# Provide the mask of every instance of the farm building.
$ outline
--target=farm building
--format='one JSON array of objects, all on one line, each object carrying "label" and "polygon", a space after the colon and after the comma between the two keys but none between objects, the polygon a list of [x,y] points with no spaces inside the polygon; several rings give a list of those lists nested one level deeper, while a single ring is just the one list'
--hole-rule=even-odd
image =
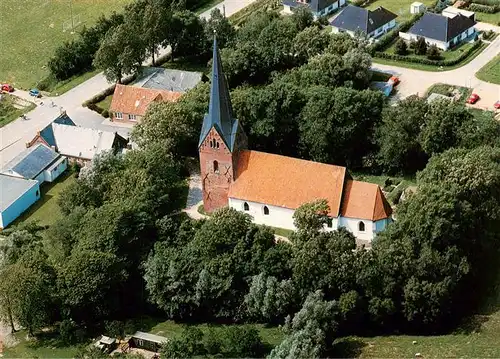
[{"label": "farm building", "polygon": [[39,182],[35,180],[22,178],[15,176],[11,176],[4,174],[0,174],[0,188],[2,189],[0,192],[0,229],[4,229],[40,198],[40,193]]},{"label": "farm building", "polygon": [[137,348],[155,352],[159,352],[161,347],[168,339],[164,337],[152,334],[151,334],[138,331],[130,338],[132,346]]}]

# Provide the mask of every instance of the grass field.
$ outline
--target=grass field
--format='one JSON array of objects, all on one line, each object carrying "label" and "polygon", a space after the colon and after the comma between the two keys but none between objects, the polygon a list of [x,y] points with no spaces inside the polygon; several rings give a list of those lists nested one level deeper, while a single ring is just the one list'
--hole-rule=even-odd
[{"label": "grass field", "polygon": [[488,63],[476,73],[476,77],[484,81],[496,84],[500,84],[500,55],[498,55]]},{"label": "grass field", "polygon": [[103,14],[109,14],[113,11],[118,11],[133,0],[80,0],[76,1],[62,0],[0,0],[0,5],[2,17],[2,55],[0,59],[0,82],[8,82],[17,87],[28,88],[32,86],[37,82],[48,75],[48,70],[46,66],[48,60],[60,44],[77,36],[69,31],[63,32],[63,23],[70,22],[71,4],[74,17],[82,22],[77,29],[81,29],[83,25],[90,26]]},{"label": "grass field", "polygon": [[482,22],[486,22],[494,25],[498,25],[500,22],[500,12],[494,13],[496,14],[491,14],[479,12],[476,12],[476,21]]},{"label": "grass field", "polygon": [[75,354],[78,352],[79,346],[68,346],[61,344],[58,339],[50,336],[44,337],[40,337],[35,341],[26,341],[26,331],[20,331],[13,335],[18,343],[15,347],[5,348],[4,347],[3,358],[59,358],[63,359],[70,358],[75,358]]},{"label": "grass field", "polygon": [[0,104],[0,128],[4,126],[13,121],[22,115],[32,110],[37,106],[31,103],[27,106],[21,109],[14,107],[13,100],[12,96],[8,94],[1,95]]},{"label": "grass field", "polygon": [[39,224],[43,226],[47,226],[52,224],[62,216],[57,201],[62,190],[69,186],[69,185],[75,181],[75,177],[67,169],[67,172],[59,177],[56,182],[50,183],[44,183],[41,187],[41,195],[39,200],[14,222],[15,225],[22,221],[38,221]]},{"label": "grass field", "polygon": [[454,95],[453,91],[457,89],[460,95],[459,101],[464,103],[472,93],[472,89],[467,87],[463,87],[450,85],[441,83],[438,83],[431,86],[427,91],[427,96],[433,93],[441,94],[441,95],[453,97]]},{"label": "grass field", "polygon": [[[410,9],[410,5],[415,1],[411,0],[376,0],[365,8],[372,10],[380,6],[381,6],[394,13],[399,17],[395,20],[400,23],[407,20],[411,18]],[[428,7],[432,6],[435,2],[434,0],[421,0],[420,2]]]}]

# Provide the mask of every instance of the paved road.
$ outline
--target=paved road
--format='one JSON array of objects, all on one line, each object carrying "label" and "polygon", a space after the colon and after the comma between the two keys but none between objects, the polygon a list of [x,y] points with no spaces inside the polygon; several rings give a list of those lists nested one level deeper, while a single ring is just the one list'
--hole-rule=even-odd
[{"label": "paved road", "polygon": [[[77,125],[109,131],[115,131],[127,137],[132,127],[125,125],[118,125],[102,118],[95,112],[81,106],[83,102],[110,86],[103,74],[100,73],[71,90],[60,96],[34,100],[24,91],[17,90],[14,94],[36,103],[37,107],[27,114],[28,120],[18,119],[0,129],[0,168],[18,154],[25,149],[25,143],[34,137],[37,131],[43,128],[59,115],[61,107],[65,110]],[[224,9],[227,17],[242,9],[256,0],[226,0],[214,7],[215,8]],[[160,56],[167,55],[170,51],[169,47],[160,49]],[[199,16],[208,19],[213,8]],[[151,63],[150,59],[145,62],[147,66]],[[50,105],[54,102],[54,108]]]},{"label": "paved road", "polygon": [[[500,53],[500,36],[498,36],[486,49],[469,63],[459,68],[453,70],[440,72],[430,72],[374,63],[372,69],[391,73],[400,77],[401,82],[398,86],[398,97],[403,98],[413,94],[424,95],[428,88],[436,83],[442,83],[473,88],[473,92],[478,94],[481,98],[475,107],[487,109],[493,109],[493,103],[500,98],[500,86],[482,81],[475,77],[475,73],[485,65],[498,54]],[[500,27],[479,23],[479,28],[492,29],[500,33]]]}]

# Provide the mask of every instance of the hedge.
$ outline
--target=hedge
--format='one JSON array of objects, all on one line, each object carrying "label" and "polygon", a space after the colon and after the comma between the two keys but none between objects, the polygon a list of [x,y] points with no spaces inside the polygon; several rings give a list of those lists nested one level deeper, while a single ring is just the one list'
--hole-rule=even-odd
[{"label": "hedge", "polygon": [[431,60],[423,57],[421,58],[416,58],[399,55],[395,54],[391,54],[382,52],[375,52],[374,57],[382,58],[387,59],[404,62],[408,62],[421,64],[435,66],[442,66],[444,67],[449,66],[453,66],[461,62],[481,46],[482,42],[478,40],[466,51],[456,58],[448,60]]},{"label": "hedge", "polygon": [[468,6],[468,10],[476,12],[488,13],[489,14],[494,14],[500,11],[500,5],[484,5],[475,3],[472,3]]},{"label": "hedge", "polygon": [[491,6],[500,5],[500,1],[498,0],[474,0],[473,2],[474,4],[489,5]]}]

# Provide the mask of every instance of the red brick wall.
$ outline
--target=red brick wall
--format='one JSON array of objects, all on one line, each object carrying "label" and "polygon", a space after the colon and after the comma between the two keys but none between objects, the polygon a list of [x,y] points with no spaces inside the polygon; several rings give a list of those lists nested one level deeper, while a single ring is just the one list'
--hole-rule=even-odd
[{"label": "red brick wall", "polygon": [[[199,151],[200,159],[200,169],[203,194],[204,210],[210,213],[217,209],[228,205],[228,194],[229,188],[234,176],[233,161],[233,156],[220,137],[216,130],[212,129],[200,147]],[[209,145],[214,140],[219,144],[219,148]],[[218,162],[218,172],[214,172],[214,161]]]}]

